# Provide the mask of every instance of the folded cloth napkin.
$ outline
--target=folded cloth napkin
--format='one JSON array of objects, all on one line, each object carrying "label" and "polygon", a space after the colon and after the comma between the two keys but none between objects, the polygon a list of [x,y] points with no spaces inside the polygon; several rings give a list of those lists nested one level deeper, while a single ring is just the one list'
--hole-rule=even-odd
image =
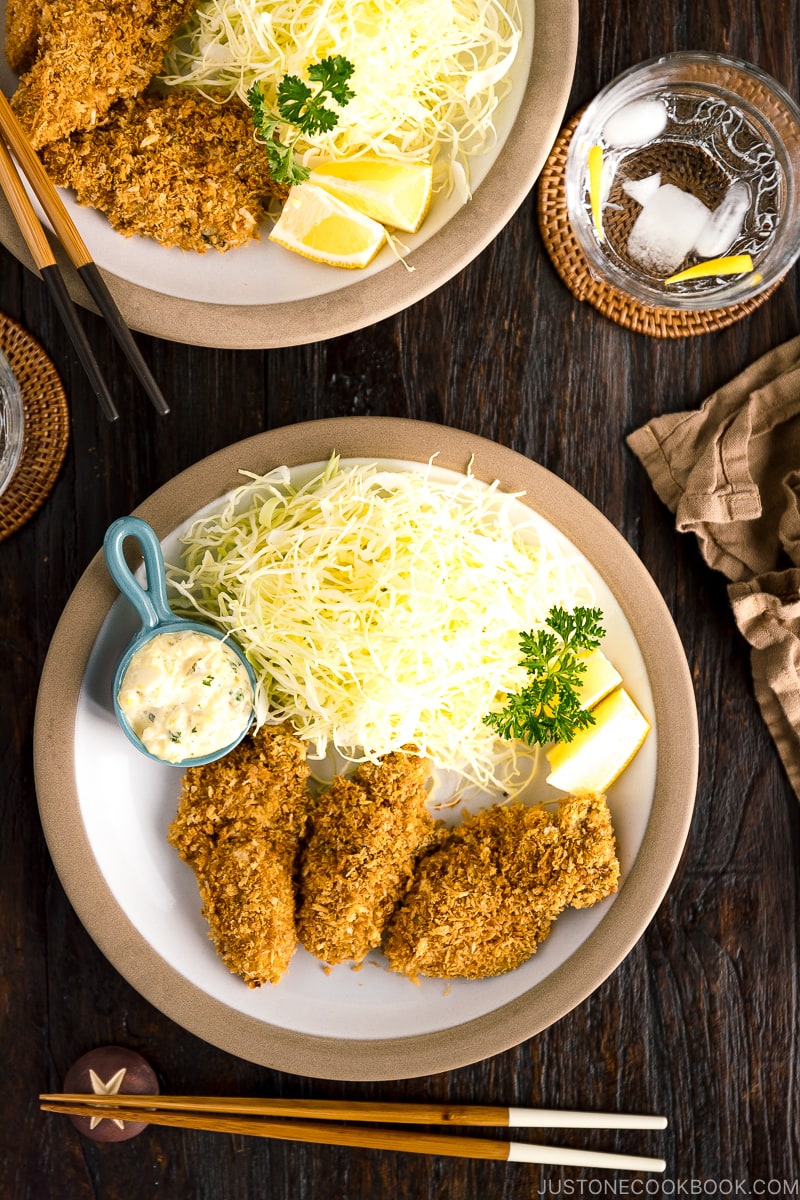
[{"label": "folded cloth napkin", "polygon": [[755,694],[795,791],[800,798],[800,336],[766,354],[708,398],[698,410],[659,416],[628,436],[627,443],[646,468],[657,494],[675,515],[678,531],[695,533],[704,559],[729,579],[728,592],[737,626],[750,645]]}]

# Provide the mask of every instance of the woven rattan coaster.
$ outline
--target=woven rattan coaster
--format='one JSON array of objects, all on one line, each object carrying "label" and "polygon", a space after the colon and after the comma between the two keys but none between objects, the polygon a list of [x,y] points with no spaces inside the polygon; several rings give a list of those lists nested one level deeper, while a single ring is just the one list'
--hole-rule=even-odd
[{"label": "woven rattan coaster", "polygon": [[69,438],[69,412],[65,393],[54,365],[36,341],[16,322],[0,313],[0,345],[18,381],[23,400],[24,420],[23,450],[17,470],[6,490],[0,497],[0,542],[19,529],[41,506],[52,490],[64,460]]},{"label": "woven rattan coaster", "polygon": [[569,144],[580,117],[578,112],[561,131],[545,164],[538,183],[537,209],[540,228],[547,250],[559,275],[576,298],[589,303],[606,317],[627,328],[656,337],[675,338],[690,336],[723,329],[753,312],[775,291],[781,281],[752,299],[720,309],[702,312],[645,307],[614,287],[599,281],[593,276],[568,220],[565,190],[565,170]]}]

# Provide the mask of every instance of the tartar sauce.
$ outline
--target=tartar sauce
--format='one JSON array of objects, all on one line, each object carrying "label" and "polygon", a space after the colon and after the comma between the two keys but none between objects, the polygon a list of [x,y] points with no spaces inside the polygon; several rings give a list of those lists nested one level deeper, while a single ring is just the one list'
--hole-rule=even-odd
[{"label": "tartar sauce", "polygon": [[253,689],[245,668],[233,650],[223,642],[209,634],[189,630],[157,634],[135,652],[125,672],[118,695],[119,707],[131,728],[148,752],[158,758],[171,763],[206,756],[233,743],[248,724],[253,705]]}]

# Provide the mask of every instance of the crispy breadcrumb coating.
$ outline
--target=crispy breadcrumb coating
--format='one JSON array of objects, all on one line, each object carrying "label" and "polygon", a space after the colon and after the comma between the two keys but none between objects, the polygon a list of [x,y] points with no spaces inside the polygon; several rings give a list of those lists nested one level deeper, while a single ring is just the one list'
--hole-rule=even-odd
[{"label": "crispy breadcrumb coating", "polygon": [[91,129],[104,120],[113,103],[139,95],[162,66],[164,55],[173,35],[195,6],[195,0],[45,0],[41,7],[38,54],[29,69],[22,76],[11,104],[36,149],[81,130]]},{"label": "crispy breadcrumb coating", "polygon": [[310,804],[307,788],[308,770],[305,744],[286,726],[265,726],[220,760],[185,771],[177,815],[169,828],[168,840],[196,874],[209,934],[226,966],[252,987],[280,981],[296,948],[294,875]]},{"label": "crispy breadcrumb coating", "polygon": [[38,51],[38,40],[42,5],[41,0],[7,0],[5,30],[5,53],[10,68],[18,75],[26,71],[32,66]]},{"label": "crispy breadcrumb coating", "polygon": [[101,127],[46,146],[40,157],[56,185],[73,188],[78,201],[104,213],[113,227],[126,236],[136,234],[151,237],[164,245],[203,253],[211,247],[222,252],[256,238],[271,195],[286,194],[272,183],[263,147],[255,142],[248,108],[236,100],[221,106],[189,90],[177,90],[162,94],[146,94],[129,103],[116,106],[108,121]]},{"label": "crispy breadcrumb coating", "polygon": [[331,964],[350,959],[360,962],[380,942],[388,919],[407,888],[419,855],[431,846],[437,836],[436,825],[426,806],[428,797],[425,784],[429,771],[429,763],[415,754],[396,752],[386,755],[379,764],[361,763],[353,778],[336,777],[327,792],[321,796],[311,816],[308,841],[301,858],[298,936],[308,952]]},{"label": "crispy breadcrumb coating", "polygon": [[389,925],[385,954],[393,970],[412,976],[484,978],[513,970],[527,960],[550,931],[551,923],[567,906],[586,907],[616,891],[619,870],[610,816],[604,796],[595,794],[564,799],[555,815],[545,808],[517,804],[491,807],[468,818],[419,864],[415,880]]}]

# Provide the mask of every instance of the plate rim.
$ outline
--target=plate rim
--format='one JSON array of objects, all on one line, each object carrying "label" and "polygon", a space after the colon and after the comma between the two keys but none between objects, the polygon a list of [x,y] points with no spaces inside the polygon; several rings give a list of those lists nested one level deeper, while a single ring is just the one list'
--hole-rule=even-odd
[{"label": "plate rim", "polygon": [[301,423],[262,432],[202,459],[163,485],[134,510],[163,538],[206,503],[237,485],[239,467],[262,470],[326,460],[334,450],[343,458],[391,458],[426,463],[437,452],[436,465],[463,472],[469,462],[474,475],[487,482],[497,480],[503,490],[528,493],[534,507],[581,550],[610,587],[634,633],[650,679],[658,732],[656,782],[651,813],[637,858],[603,921],[571,956],[542,981],[501,1007],[460,1025],[415,1036],[364,1041],[326,1038],[283,1029],[231,1008],[203,992],[157,954],[117,904],[96,863],[81,818],[73,763],[65,762],[74,743],[77,700],[92,647],[117,593],[99,550],[78,581],[56,626],[42,671],[33,730],[34,774],[38,806],[48,848],[65,892],[90,936],[115,969],[146,999],[171,1020],[207,1042],[251,1062],[288,1073],[329,1079],[367,1081],[428,1076],[486,1059],[536,1035],[582,1002],[617,968],[643,934],[666,893],[682,855],[694,807],[699,751],[695,696],[685,652],[665,600],[633,548],[604,515],[568,483],[522,454],[470,432],[401,417],[339,417]]},{"label": "plate rim", "polygon": [[[530,0],[534,13],[534,34],[529,81],[514,124],[494,164],[470,201],[407,259],[414,272],[407,272],[400,263],[390,265],[374,275],[322,296],[272,305],[234,306],[170,296],[120,278],[104,269],[103,274],[127,325],[140,333],[186,344],[223,349],[265,349],[296,346],[325,340],[370,326],[415,304],[458,274],[498,235],[531,191],[560,129],[572,85],[577,55],[579,0]],[[4,198],[0,194],[0,242],[20,261],[36,274],[33,261]],[[97,312],[84,284],[57,244],[54,251],[74,301]],[[530,155],[528,143],[532,136],[538,143],[538,153]]]}]

